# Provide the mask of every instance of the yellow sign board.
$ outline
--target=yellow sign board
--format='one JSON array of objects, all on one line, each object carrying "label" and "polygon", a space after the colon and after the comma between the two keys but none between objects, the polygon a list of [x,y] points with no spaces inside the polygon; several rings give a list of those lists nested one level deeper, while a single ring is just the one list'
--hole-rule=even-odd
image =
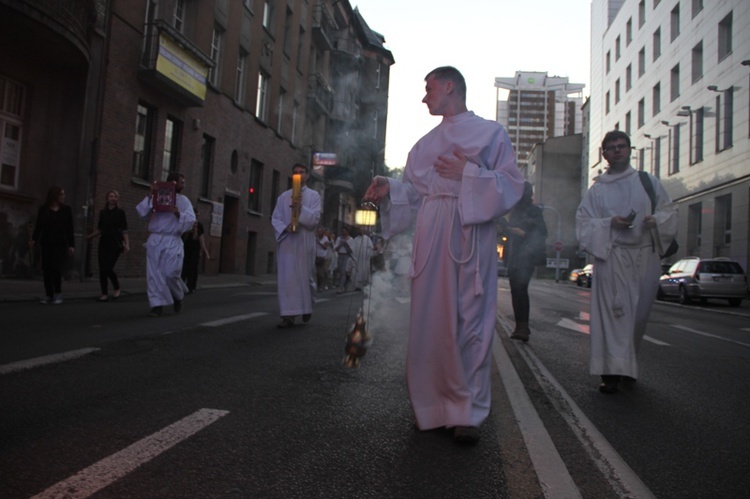
[{"label": "yellow sign board", "polygon": [[175,42],[163,35],[159,35],[159,51],[156,66],[156,70],[173,82],[199,98],[205,101],[206,91],[206,84],[208,68],[188,52],[180,47]]}]

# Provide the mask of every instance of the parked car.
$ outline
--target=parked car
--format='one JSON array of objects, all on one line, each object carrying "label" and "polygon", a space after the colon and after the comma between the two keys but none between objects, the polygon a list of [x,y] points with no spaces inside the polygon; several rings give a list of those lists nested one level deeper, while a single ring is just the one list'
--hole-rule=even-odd
[{"label": "parked car", "polygon": [[590,288],[592,284],[593,268],[593,264],[587,264],[579,273],[576,282],[578,286],[584,286]]},{"label": "parked car", "polygon": [[581,273],[583,269],[582,268],[578,268],[570,271],[568,275],[568,279],[569,281],[577,283],[579,274]]},{"label": "parked car", "polygon": [[727,299],[731,307],[738,307],[747,295],[747,277],[740,264],[728,258],[722,258],[702,259],[698,257],[685,257],[671,266],[667,274],[661,276],[657,298],[662,300],[669,297],[677,297],[680,304],[686,304],[697,298],[703,302],[710,298]]}]

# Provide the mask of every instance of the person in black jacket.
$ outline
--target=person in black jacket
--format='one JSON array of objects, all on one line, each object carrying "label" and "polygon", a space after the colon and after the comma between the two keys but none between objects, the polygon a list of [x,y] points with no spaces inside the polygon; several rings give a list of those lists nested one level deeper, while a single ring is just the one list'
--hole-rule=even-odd
[{"label": "person in black jacket", "polygon": [[98,247],[99,278],[102,294],[96,301],[105,302],[109,301],[108,290],[108,281],[111,280],[113,287],[113,295],[111,299],[115,300],[119,298],[121,290],[114,268],[119,257],[123,251],[127,253],[130,249],[126,213],[118,206],[119,198],[119,192],[112,190],[107,193],[107,200],[104,208],[99,213],[97,229],[86,238],[90,239],[97,236],[101,236]]},{"label": "person in black jacket", "polygon": [[30,245],[32,252],[36,244],[40,246],[42,269],[46,296],[40,303],[47,304],[59,304],[63,302],[61,291],[62,275],[62,270],[67,256],[73,256],[75,249],[73,216],[71,207],[64,204],[65,196],[64,188],[57,186],[49,187],[46,202],[39,209]]},{"label": "person in black jacket", "polygon": [[546,239],[548,234],[541,207],[533,204],[533,187],[529,182],[525,182],[523,195],[521,199],[511,212],[505,231],[509,239],[509,243],[504,254],[508,271],[516,327],[510,338],[528,342],[530,333],[529,324],[529,316],[530,304],[528,290],[530,280],[536,266],[546,264]]}]

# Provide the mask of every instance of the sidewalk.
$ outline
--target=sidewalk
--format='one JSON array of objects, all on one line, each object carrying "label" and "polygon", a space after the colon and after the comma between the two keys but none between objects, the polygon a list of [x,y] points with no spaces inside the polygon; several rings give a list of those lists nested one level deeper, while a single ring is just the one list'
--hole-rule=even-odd
[{"label": "sidewalk", "polygon": [[[44,285],[42,279],[19,279],[1,278],[0,283],[0,303],[9,302],[36,301],[41,300],[44,296]],[[268,284],[276,284],[276,274],[265,274],[254,276],[239,274],[220,274],[212,276],[208,276],[201,274],[198,279],[198,289],[252,286]],[[98,277],[91,277],[83,281],[78,280],[62,281],[62,295],[65,300],[80,299],[95,299],[101,295]],[[119,278],[123,296],[146,295],[146,280],[144,276],[137,278]],[[110,282],[109,289],[111,295],[112,287]]]}]

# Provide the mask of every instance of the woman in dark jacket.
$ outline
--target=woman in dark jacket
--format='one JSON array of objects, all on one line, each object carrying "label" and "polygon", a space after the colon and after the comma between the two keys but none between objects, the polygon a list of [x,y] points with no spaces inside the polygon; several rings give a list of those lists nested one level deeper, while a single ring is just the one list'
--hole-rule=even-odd
[{"label": "woman in dark jacket", "polygon": [[62,271],[65,262],[66,256],[73,256],[75,249],[73,216],[71,207],[64,204],[65,193],[62,187],[54,186],[48,190],[46,202],[39,209],[35,226],[30,244],[32,251],[35,245],[40,245],[41,260],[46,296],[41,303],[46,304],[59,304],[63,302],[61,293]]},{"label": "woman in dark jacket", "polygon": [[528,291],[529,282],[536,266],[546,264],[546,246],[547,230],[541,208],[533,204],[533,186],[526,181],[523,195],[521,199],[511,212],[505,231],[509,238],[509,243],[504,254],[509,274],[509,280],[516,327],[511,337],[527,342],[530,334],[529,323],[529,311],[530,307]]},{"label": "woman in dark jacket", "polygon": [[98,248],[99,277],[102,294],[96,301],[105,302],[109,301],[108,290],[108,281],[111,280],[113,287],[113,300],[119,298],[121,291],[118,279],[114,269],[121,252],[130,252],[127,222],[125,212],[118,206],[119,198],[119,193],[113,189],[107,193],[107,199],[104,209],[100,211],[97,229],[86,238],[90,239],[99,235],[101,236]]}]

